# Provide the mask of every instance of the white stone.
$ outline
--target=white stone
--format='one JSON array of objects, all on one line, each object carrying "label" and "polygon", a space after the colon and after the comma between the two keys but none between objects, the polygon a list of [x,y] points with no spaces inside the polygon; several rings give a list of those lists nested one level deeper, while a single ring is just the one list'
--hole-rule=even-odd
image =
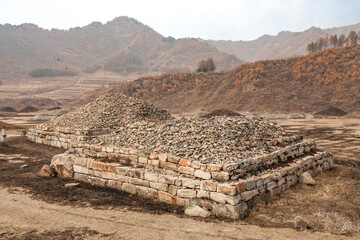
[{"label": "white stone", "polygon": [[185,214],[192,217],[200,217],[205,218],[210,216],[211,215],[210,212],[204,209],[197,205],[193,206],[189,206],[189,207],[185,209]]},{"label": "white stone", "polygon": [[201,170],[197,170],[194,172],[194,176],[200,178],[207,180],[211,179],[211,174],[208,172],[206,172]]},{"label": "white stone", "polygon": [[305,172],[301,174],[299,178],[299,182],[304,184],[311,185],[315,185],[316,183],[315,181],[308,172]]}]

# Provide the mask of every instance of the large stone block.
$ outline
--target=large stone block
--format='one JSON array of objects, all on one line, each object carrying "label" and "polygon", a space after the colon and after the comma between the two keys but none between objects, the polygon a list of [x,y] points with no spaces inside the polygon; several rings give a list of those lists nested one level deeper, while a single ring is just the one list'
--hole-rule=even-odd
[{"label": "large stone block", "polygon": [[246,191],[246,185],[244,181],[240,180],[240,181],[235,184],[235,185],[237,189],[238,193],[241,193]]},{"label": "large stone block", "polygon": [[223,184],[218,184],[217,187],[217,192],[223,193],[229,195],[235,195],[236,193],[236,187],[233,185],[231,185],[227,183],[221,183]]},{"label": "large stone block", "polygon": [[123,183],[122,186],[122,190],[132,194],[136,194],[137,193],[137,189],[135,185],[127,183]]},{"label": "large stone block", "polygon": [[152,198],[157,199],[159,195],[158,196],[158,191],[151,188],[149,188],[141,186],[136,186],[137,191],[138,195],[148,198]]},{"label": "large stone block", "polygon": [[220,203],[226,203],[226,195],[222,193],[216,192],[210,192],[210,199]]},{"label": "large stone block", "polygon": [[229,180],[229,172],[211,172],[211,175],[213,179],[220,181],[225,181]]},{"label": "large stone block", "polygon": [[75,165],[73,165],[73,169],[75,173],[88,174],[89,174],[89,169],[86,167]]},{"label": "large stone block", "polygon": [[178,169],[178,165],[174,163],[168,162],[164,162],[160,161],[160,167],[167,169],[174,170],[172,171],[177,171]]},{"label": "large stone block", "polygon": [[194,175],[195,177],[207,180],[211,179],[211,174],[208,172],[207,172],[200,170],[196,170],[194,173]]},{"label": "large stone block", "polygon": [[241,197],[242,201],[247,201],[249,200],[258,194],[259,194],[258,190],[257,189],[253,189],[255,190],[248,191],[241,193]]},{"label": "large stone block", "polygon": [[244,202],[240,202],[240,203],[234,206],[228,204],[218,203],[213,204],[212,209],[213,212],[216,216],[229,218],[233,219],[237,219],[242,218],[247,214],[248,205]]},{"label": "large stone block", "polygon": [[200,189],[202,190],[213,191],[213,192],[217,191],[217,185],[218,183],[211,180],[207,180],[205,181],[201,181],[201,184]]},{"label": "large stone block", "polygon": [[160,191],[158,192],[159,196],[159,199],[160,201],[169,203],[174,204],[180,206],[185,206],[185,200],[179,197],[171,195],[172,194],[170,194],[166,192]]},{"label": "large stone block", "polygon": [[177,194],[178,197],[185,198],[196,198],[196,191],[189,189],[178,189]]},{"label": "large stone block", "polygon": [[180,166],[178,169],[179,172],[185,174],[190,175],[194,175],[194,168],[188,167]]},{"label": "large stone block", "polygon": [[75,155],[63,153],[65,154],[60,154],[53,156],[50,166],[51,167],[55,170],[58,176],[66,178],[72,178],[74,173],[73,165],[74,163],[74,156]]},{"label": "large stone block", "polygon": [[191,188],[200,188],[201,181],[197,180],[190,179],[186,178],[182,178],[182,184],[184,187]]},{"label": "large stone block", "polygon": [[241,195],[239,194],[232,196],[226,195],[225,199],[226,203],[227,203],[234,206],[234,205],[238,205],[236,204],[240,203],[241,199]]},{"label": "large stone block", "polygon": [[168,191],[168,184],[156,182],[150,182],[150,187],[155,189],[160,190],[165,192]]},{"label": "large stone block", "polygon": [[144,179],[150,181],[154,182],[158,182],[158,176],[160,176],[156,173],[148,172],[145,171],[144,175]]}]

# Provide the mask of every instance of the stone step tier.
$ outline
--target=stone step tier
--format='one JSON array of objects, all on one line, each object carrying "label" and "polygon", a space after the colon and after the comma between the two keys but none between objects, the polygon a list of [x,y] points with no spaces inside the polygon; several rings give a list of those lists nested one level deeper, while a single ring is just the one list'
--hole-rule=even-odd
[{"label": "stone step tier", "polygon": [[333,159],[330,153],[317,151],[315,143],[311,141],[302,141],[282,148],[270,154],[260,156],[250,159],[244,159],[238,162],[219,164],[203,164],[197,161],[177,157],[166,154],[153,153],[146,153],[134,149],[122,148],[111,146],[98,146],[86,144],[70,149],[69,153],[53,156],[52,165],[61,177],[69,177],[96,185],[120,190],[169,203],[185,207],[196,204],[207,209],[216,216],[237,219],[246,215],[249,208],[259,202],[265,200],[274,195],[279,194],[298,182],[299,176],[304,172],[308,171],[313,175],[333,167]]}]

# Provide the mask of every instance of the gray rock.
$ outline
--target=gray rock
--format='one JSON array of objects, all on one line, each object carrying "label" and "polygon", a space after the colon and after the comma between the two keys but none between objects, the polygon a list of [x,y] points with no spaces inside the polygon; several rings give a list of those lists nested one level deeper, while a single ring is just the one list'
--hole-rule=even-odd
[{"label": "gray rock", "polygon": [[189,207],[185,209],[185,214],[192,217],[200,217],[205,218],[210,216],[210,212],[204,209],[197,205],[193,206],[189,206]]}]

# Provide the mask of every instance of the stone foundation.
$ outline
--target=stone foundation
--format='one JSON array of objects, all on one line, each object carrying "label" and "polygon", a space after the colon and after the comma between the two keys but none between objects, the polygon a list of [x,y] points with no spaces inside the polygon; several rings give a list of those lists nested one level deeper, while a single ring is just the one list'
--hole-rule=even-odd
[{"label": "stone foundation", "polygon": [[307,170],[313,175],[333,167],[333,159],[330,153],[316,151],[316,144],[312,141],[303,141],[300,136],[285,137],[267,140],[266,146],[276,146],[276,150],[268,154],[259,155],[248,159],[239,159],[230,162],[206,164],[196,160],[183,158],[164,153],[148,152],[122,147],[102,144],[96,145],[89,144],[90,138],[111,132],[110,128],[98,130],[75,130],[68,128],[49,127],[40,125],[35,129],[30,129],[27,135],[28,139],[35,142],[68,149],[67,153],[59,155],[53,157],[52,164],[59,176],[72,178],[99,186],[112,188],[184,207],[198,205],[208,210],[215,216],[237,219],[246,215],[249,208],[261,201],[265,201],[273,195],[279,194],[298,182],[299,176]]},{"label": "stone foundation", "polygon": [[274,195],[279,194],[298,182],[298,178],[303,172],[308,171],[314,175],[322,171],[330,169],[333,165],[333,159],[331,154],[327,152],[317,152],[315,143],[306,141],[285,147],[280,151],[238,163],[226,164],[206,164],[165,154],[151,153],[147,154],[133,149],[127,149],[110,146],[94,146],[85,144],[80,148],[72,149],[72,153],[54,156],[52,166],[62,175],[99,186],[113,188],[142,196],[185,207],[192,205],[198,205],[208,210],[216,216],[237,219],[246,215],[249,208],[260,201],[265,200]]}]

